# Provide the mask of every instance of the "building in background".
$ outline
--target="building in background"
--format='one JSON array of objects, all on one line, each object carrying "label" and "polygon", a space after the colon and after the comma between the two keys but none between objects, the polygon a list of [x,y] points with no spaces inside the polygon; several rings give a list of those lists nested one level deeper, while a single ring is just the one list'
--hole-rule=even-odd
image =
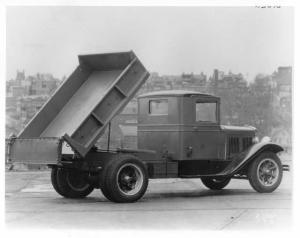
[{"label": "building in background", "polygon": [[12,134],[17,134],[35,114],[42,106],[46,102],[49,97],[56,89],[62,81],[54,77],[50,74],[37,74],[33,76],[26,76],[24,71],[17,71],[16,77],[6,82],[6,137]]},{"label": "building in background", "polygon": [[289,67],[278,67],[277,71],[272,74],[272,80],[274,85],[273,102],[272,101],[273,114],[276,119],[271,132],[271,135],[275,142],[280,143],[284,147],[286,151],[291,152],[292,138],[292,67],[288,66]]},{"label": "building in background", "polygon": [[275,96],[276,94],[275,103],[276,103],[282,108],[289,108],[291,107],[292,99],[292,67],[278,67],[277,71],[274,72],[272,76],[276,89]]}]

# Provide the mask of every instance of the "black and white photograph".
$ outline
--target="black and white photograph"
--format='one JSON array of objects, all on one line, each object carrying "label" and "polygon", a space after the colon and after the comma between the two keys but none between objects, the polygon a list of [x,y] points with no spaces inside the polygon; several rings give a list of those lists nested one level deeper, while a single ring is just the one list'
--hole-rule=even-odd
[{"label": "black and white photograph", "polygon": [[293,186],[295,182],[294,153],[294,100],[295,6],[276,3],[265,5],[156,5],[39,5],[5,5],[5,39],[4,72],[2,80],[5,111],[3,118],[5,146],[3,153],[4,166],[4,226],[7,231],[33,230],[160,231],[278,231],[290,231],[294,226]]}]

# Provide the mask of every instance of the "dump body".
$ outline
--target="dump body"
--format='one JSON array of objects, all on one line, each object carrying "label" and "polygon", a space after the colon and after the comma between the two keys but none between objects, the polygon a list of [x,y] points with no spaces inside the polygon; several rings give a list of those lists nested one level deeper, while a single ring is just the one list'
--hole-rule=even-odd
[{"label": "dump body", "polygon": [[[122,110],[150,75],[132,51],[130,52],[88,55],[79,56],[79,65],[67,80],[58,88],[54,94],[21,132],[15,141],[16,144],[24,144],[24,139],[29,140],[31,144],[37,143],[41,146],[41,137],[45,142],[45,147],[48,147],[47,138],[62,138],[79,154],[84,157],[102,134],[105,128],[113,117]],[[12,147],[11,152],[14,160],[23,160],[18,156],[22,153],[13,153],[17,151]],[[49,146],[50,150],[54,150],[53,146]]]}]

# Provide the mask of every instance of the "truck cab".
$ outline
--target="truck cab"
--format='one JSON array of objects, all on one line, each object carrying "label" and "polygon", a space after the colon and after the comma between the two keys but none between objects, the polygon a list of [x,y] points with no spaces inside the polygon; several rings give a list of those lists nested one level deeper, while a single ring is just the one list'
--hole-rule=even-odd
[{"label": "truck cab", "polygon": [[161,157],[165,157],[177,161],[223,161],[230,160],[234,155],[247,149],[252,143],[256,129],[252,127],[244,127],[224,126],[220,125],[220,98],[215,96],[191,91],[175,90],[163,91],[149,93],[139,96],[138,105],[138,148],[144,149],[153,150]]}]

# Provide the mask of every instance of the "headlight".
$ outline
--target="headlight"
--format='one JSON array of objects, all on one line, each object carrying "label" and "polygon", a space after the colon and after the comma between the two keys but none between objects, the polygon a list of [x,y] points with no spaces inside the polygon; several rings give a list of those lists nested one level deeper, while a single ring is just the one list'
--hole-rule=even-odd
[{"label": "headlight", "polygon": [[259,140],[258,136],[255,136],[255,138],[254,136],[252,140],[253,144],[255,144],[259,142]]},{"label": "headlight", "polygon": [[271,142],[271,138],[267,136],[266,136],[262,138],[261,141],[262,142]]}]

